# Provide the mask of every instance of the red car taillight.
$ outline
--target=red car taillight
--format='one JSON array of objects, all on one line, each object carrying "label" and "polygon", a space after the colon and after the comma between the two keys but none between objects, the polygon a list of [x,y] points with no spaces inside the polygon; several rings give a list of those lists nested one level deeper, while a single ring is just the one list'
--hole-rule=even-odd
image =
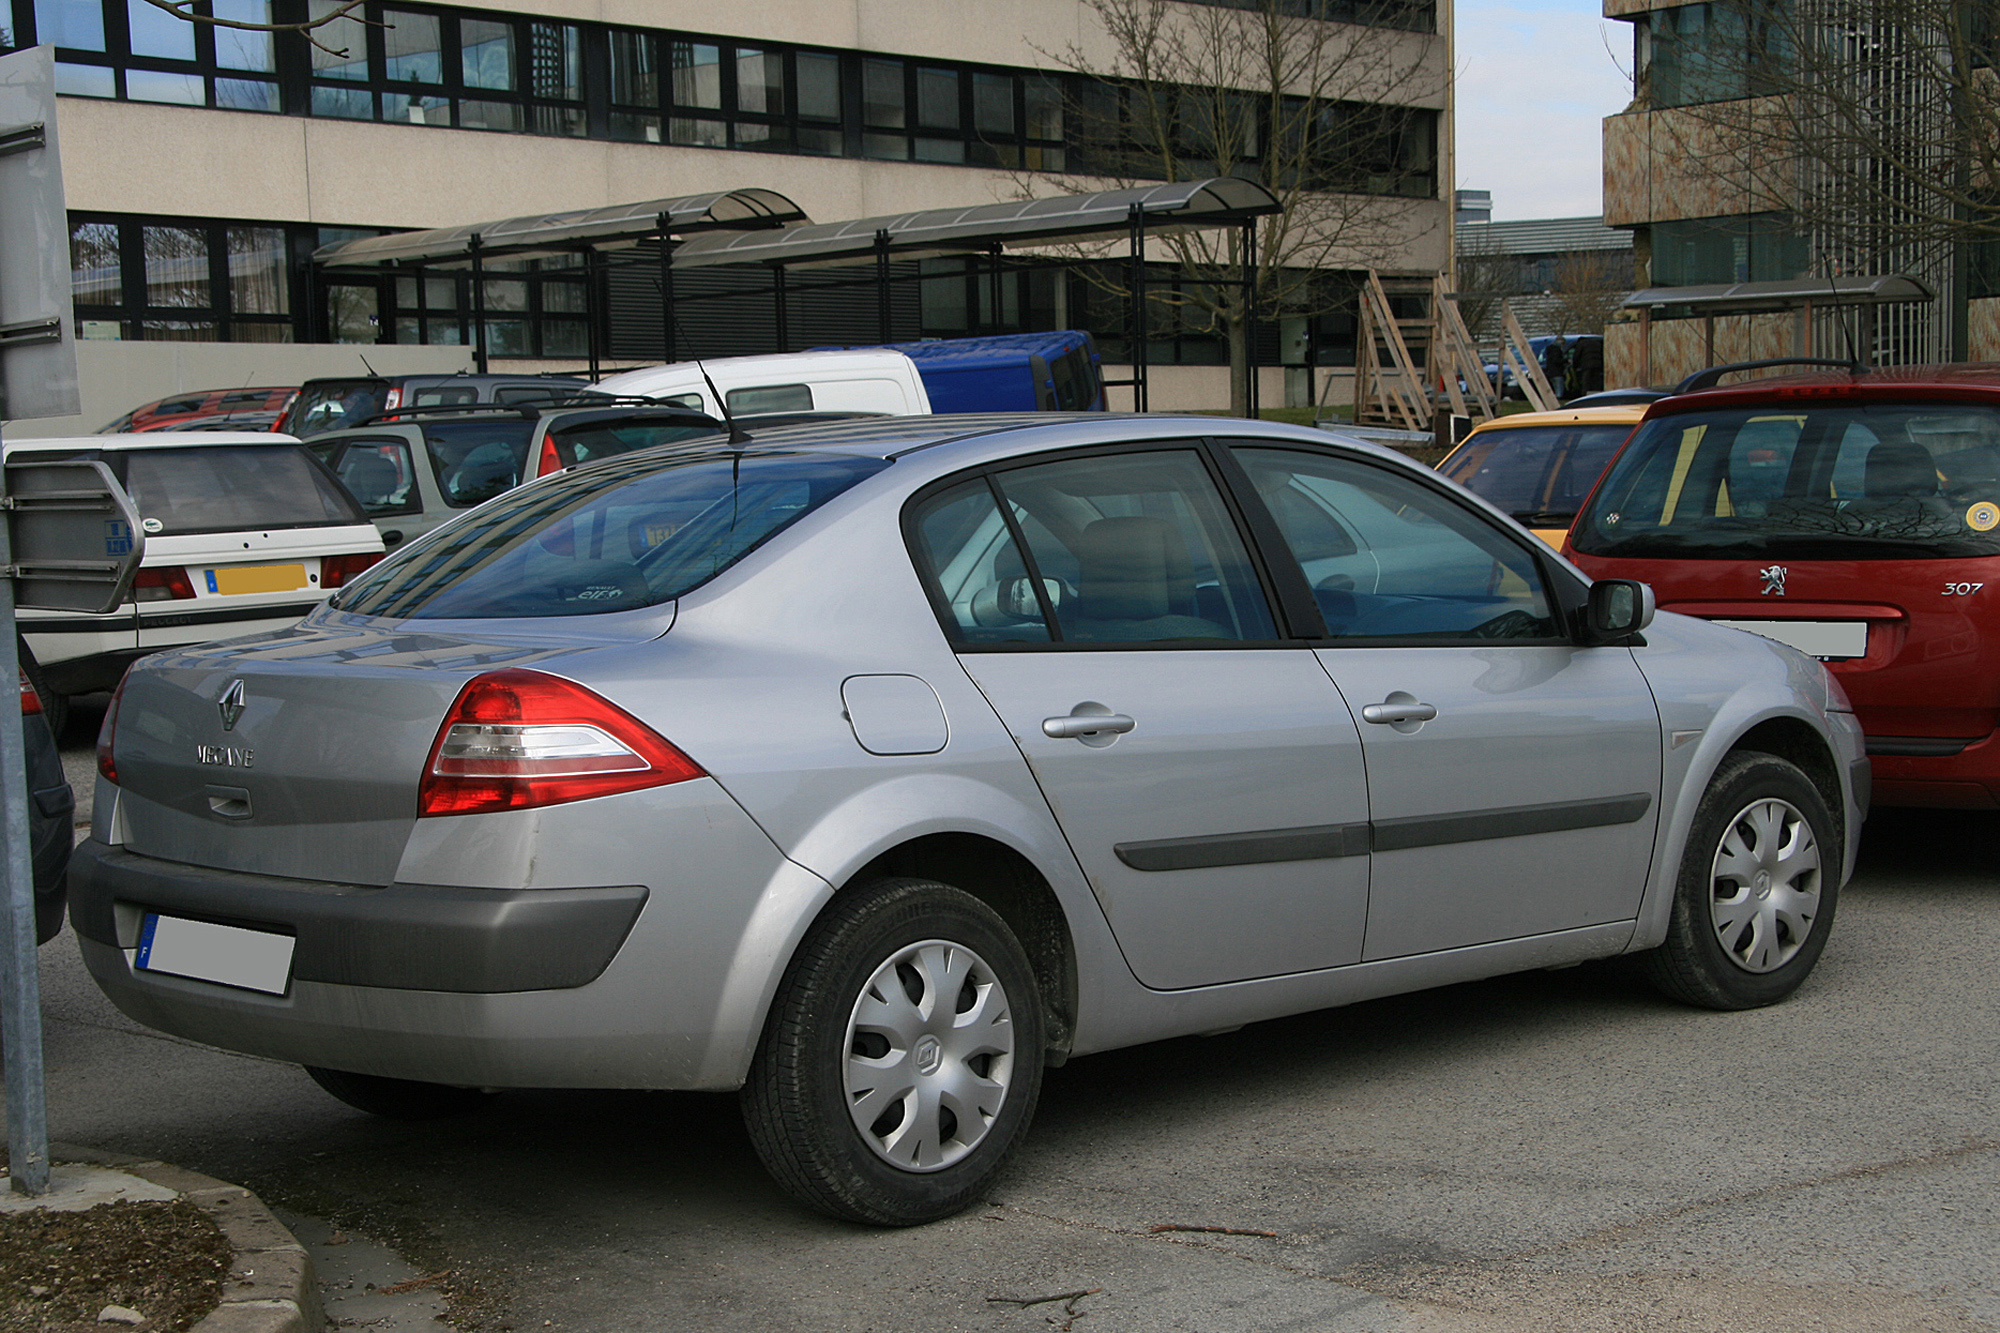
[{"label": "red car taillight", "polygon": [[562,470],[564,466],[556,447],[552,431],[546,431],[543,437],[534,476],[538,477],[548,475]]},{"label": "red car taillight", "polygon": [[703,769],[641,721],[580,685],[536,671],[510,669],[482,674],[462,689],[435,738],[418,793],[418,817],[521,809],[568,802],[679,782],[707,775]]},{"label": "red car taillight", "polygon": [[345,586],[346,582],[364,571],[383,558],[383,552],[364,552],[322,557],[320,567],[320,588],[329,591]]},{"label": "red car taillight", "polygon": [[183,567],[167,567],[141,568],[135,575],[132,586],[132,600],[139,602],[179,599],[192,599],[197,595]]},{"label": "red car taillight", "polygon": [[116,726],[126,680],[122,677],[114,691],[96,742],[96,757],[97,769],[102,777],[114,785],[118,783],[114,754]]},{"label": "red car taillight", "polygon": [[42,714],[43,710],[40,699],[23,670],[20,674],[20,705],[23,716]]}]

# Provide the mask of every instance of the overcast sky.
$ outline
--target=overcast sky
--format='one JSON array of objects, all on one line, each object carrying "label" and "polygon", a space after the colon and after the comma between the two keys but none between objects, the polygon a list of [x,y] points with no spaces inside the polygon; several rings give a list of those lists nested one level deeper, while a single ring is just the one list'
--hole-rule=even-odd
[{"label": "overcast sky", "polygon": [[1601,212],[1601,121],[1630,102],[1631,25],[1603,19],[1601,0],[1458,0],[1456,11],[1457,93],[1457,188],[1490,190],[1496,221],[1597,215]]}]

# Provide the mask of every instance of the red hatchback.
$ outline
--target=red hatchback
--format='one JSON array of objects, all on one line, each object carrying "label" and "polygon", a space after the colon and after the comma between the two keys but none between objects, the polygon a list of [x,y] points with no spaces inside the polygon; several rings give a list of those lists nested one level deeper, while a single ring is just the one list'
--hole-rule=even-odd
[{"label": "red hatchback", "polygon": [[1654,587],[1659,607],[1763,633],[1826,661],[1855,705],[1872,756],[1876,800],[1885,804],[1991,808],[2000,806],[2000,479],[2000,365],[1930,367],[1788,376],[1684,393],[1655,403],[1580,512],[1563,549],[1590,575],[1641,579]]}]

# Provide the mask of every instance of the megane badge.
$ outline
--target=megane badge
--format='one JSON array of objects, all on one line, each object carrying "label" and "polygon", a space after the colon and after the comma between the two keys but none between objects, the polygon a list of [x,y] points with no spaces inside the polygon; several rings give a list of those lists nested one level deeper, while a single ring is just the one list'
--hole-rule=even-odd
[{"label": "megane badge", "polygon": [[243,680],[239,678],[231,681],[220,697],[219,706],[224,732],[232,731],[244,711],[245,703],[245,685]]},{"label": "megane badge", "polygon": [[1761,596],[1785,596],[1788,570],[1785,566],[1774,564],[1758,571],[1759,576],[1764,580]]}]

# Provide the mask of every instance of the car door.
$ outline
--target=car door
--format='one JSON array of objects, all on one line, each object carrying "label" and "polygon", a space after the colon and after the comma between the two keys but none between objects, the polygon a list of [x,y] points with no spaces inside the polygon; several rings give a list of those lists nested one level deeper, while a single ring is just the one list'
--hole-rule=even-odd
[{"label": "car door", "polygon": [[1308,449],[1251,446],[1232,450],[1292,551],[1326,627],[1316,653],[1358,719],[1368,776],[1373,859],[1364,959],[1390,958],[1632,919],[1646,878],[1658,812],[1662,751],[1658,711],[1629,647],[1581,645],[1569,635],[1542,561],[1512,533],[1449,494],[1392,468]]},{"label": "car door", "polygon": [[1200,445],[1172,442],[1147,448],[1075,455],[962,480],[919,499],[909,523],[912,542],[959,660],[1013,736],[1084,870],[1136,977],[1153,988],[1183,988],[1322,968],[1359,960],[1367,906],[1366,789],[1358,730],[1307,644],[1279,639],[1266,591]]}]

